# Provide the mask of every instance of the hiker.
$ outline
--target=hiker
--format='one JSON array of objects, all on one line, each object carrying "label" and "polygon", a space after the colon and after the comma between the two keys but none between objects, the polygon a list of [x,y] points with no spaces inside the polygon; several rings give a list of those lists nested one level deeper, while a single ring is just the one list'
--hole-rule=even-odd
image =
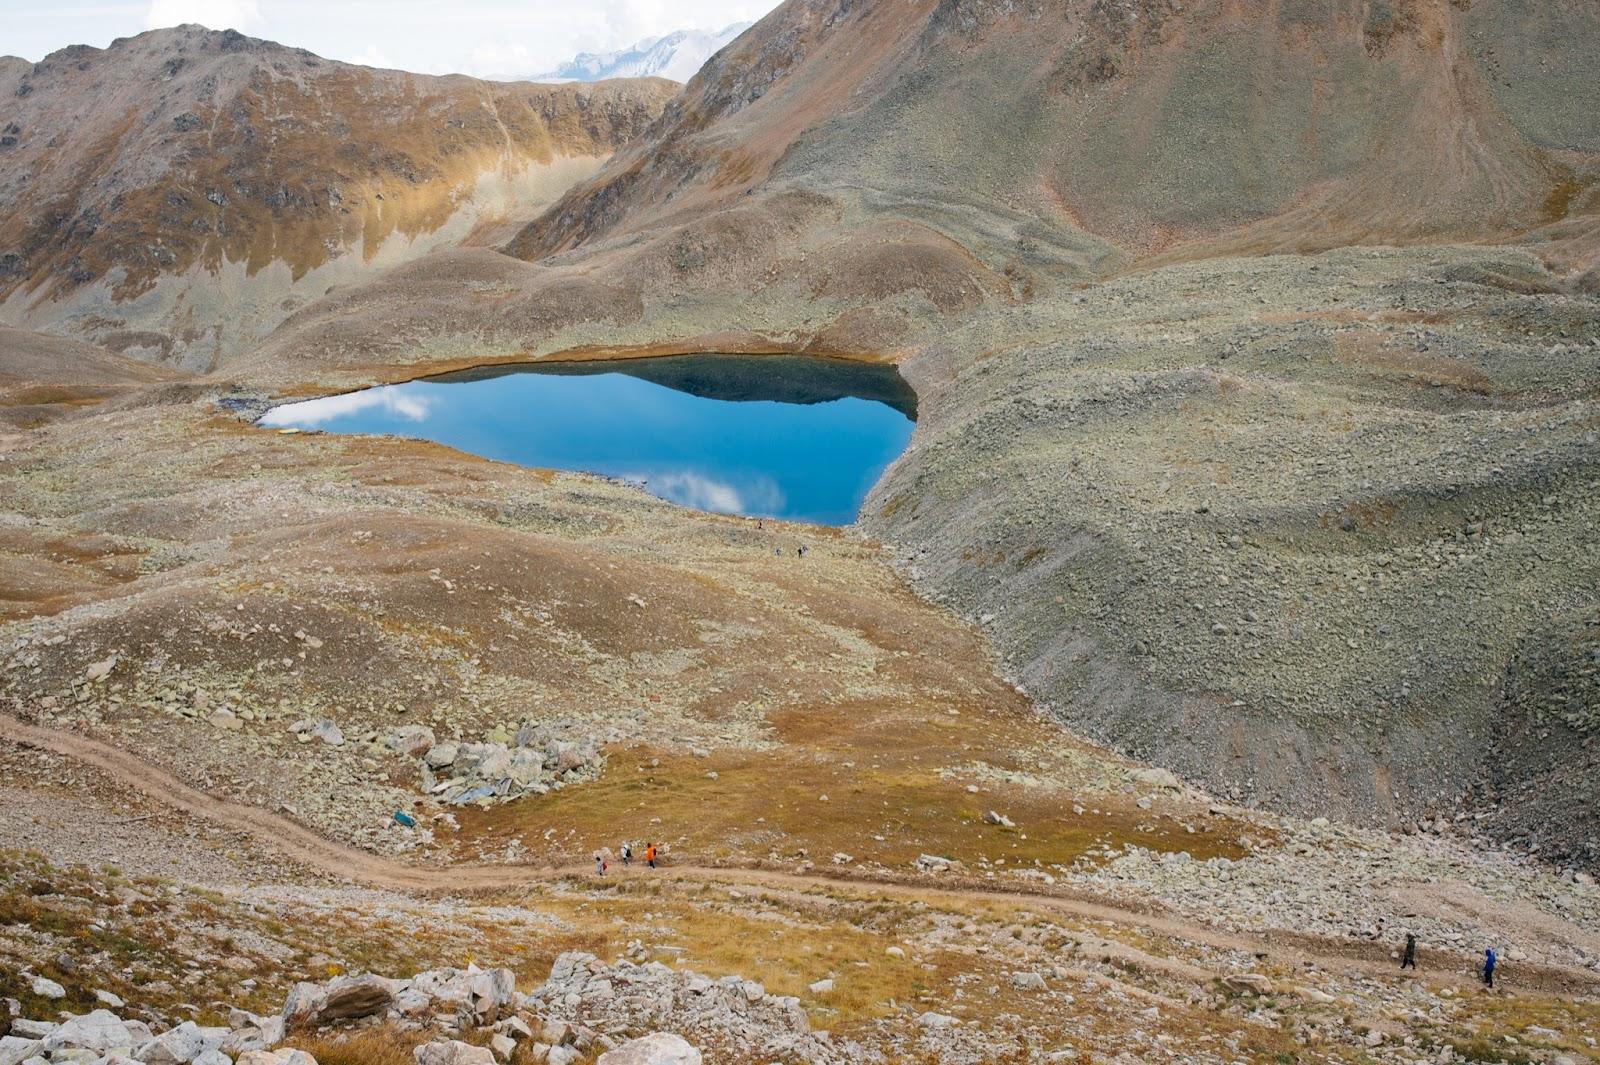
[{"label": "hiker", "polygon": [[1497,956],[1495,950],[1491,947],[1486,949],[1483,967],[1483,979],[1486,986],[1490,989],[1494,989],[1494,973],[1497,963]]},{"label": "hiker", "polygon": [[625,841],[621,846],[621,856],[625,867],[631,866],[631,844]]},{"label": "hiker", "polygon": [[654,843],[648,843],[645,854],[646,860],[649,867],[653,869],[656,868],[656,847]]},{"label": "hiker", "polygon": [[804,557],[806,553],[807,549],[805,545],[800,545],[797,549],[797,557]]},{"label": "hiker", "polygon": [[594,855],[596,874],[600,876],[604,876],[607,866],[607,864],[601,851],[596,851]]},{"label": "hiker", "polygon": [[1408,968],[1416,970],[1416,936],[1412,933],[1407,933],[1404,951],[1400,966],[1402,970]]}]

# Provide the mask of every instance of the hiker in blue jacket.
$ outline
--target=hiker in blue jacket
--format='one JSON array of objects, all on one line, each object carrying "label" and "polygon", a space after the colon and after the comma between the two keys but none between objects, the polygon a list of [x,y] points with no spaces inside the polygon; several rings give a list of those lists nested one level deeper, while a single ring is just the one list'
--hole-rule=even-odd
[{"label": "hiker in blue jacket", "polygon": [[1486,949],[1483,970],[1483,979],[1486,986],[1492,989],[1494,985],[1494,973],[1497,963],[1497,956],[1495,950],[1491,947]]}]

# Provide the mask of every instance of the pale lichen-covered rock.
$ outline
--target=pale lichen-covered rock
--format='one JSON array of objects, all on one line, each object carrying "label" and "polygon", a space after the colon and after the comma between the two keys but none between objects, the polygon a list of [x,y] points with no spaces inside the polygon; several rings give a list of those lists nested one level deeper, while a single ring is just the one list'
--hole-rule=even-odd
[{"label": "pale lichen-covered rock", "polygon": [[18,1065],[34,1056],[41,1049],[41,1041],[8,1035],[0,1038],[0,1065]]},{"label": "pale lichen-covered rock", "polygon": [[45,1050],[50,1051],[68,1047],[82,1048],[104,1054],[116,1049],[129,1050],[150,1040],[149,1029],[142,1025],[133,1030],[120,1017],[108,1010],[98,1009],[88,1014],[74,1017],[55,1027],[45,1038]]},{"label": "pale lichen-covered rock", "polygon": [[414,1051],[415,1065],[496,1065],[494,1054],[488,1049],[456,1040],[441,1040],[417,1046]]},{"label": "pale lichen-covered rock", "polygon": [[642,1038],[633,1040],[601,1055],[597,1065],[702,1065],[701,1053],[680,1036],[668,1033],[654,1033]]},{"label": "pale lichen-covered rock", "polygon": [[199,1027],[192,1022],[186,1022],[155,1037],[138,1048],[133,1057],[147,1065],[190,1065],[205,1049],[205,1036]]},{"label": "pale lichen-covered rock", "polygon": [[280,1048],[276,1050],[251,1051],[241,1054],[233,1065],[317,1065],[316,1059],[311,1055],[303,1051],[291,1048]]}]

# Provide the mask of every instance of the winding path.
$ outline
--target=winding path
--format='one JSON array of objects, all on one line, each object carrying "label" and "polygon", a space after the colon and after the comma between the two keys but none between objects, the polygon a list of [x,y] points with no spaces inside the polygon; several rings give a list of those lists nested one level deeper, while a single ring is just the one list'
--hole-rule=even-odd
[{"label": "winding path", "polygon": [[[278,813],[206,794],[121,748],[85,736],[36,726],[0,713],[0,737],[26,747],[51,752],[98,769],[158,803],[237,832],[325,874],[374,888],[421,893],[461,893],[515,891],[535,883],[586,876],[588,867],[462,864],[432,867],[405,864],[336,843]],[[861,896],[951,903],[997,901],[1089,920],[1131,926],[1153,933],[1225,950],[1245,951],[1283,966],[1359,970],[1374,978],[1400,980],[1386,944],[1285,931],[1250,933],[1222,931],[1166,911],[1134,909],[1092,896],[967,880],[936,885],[920,879],[838,873],[798,873],[759,868],[673,864],[642,875],[761,888],[849,893]],[[1574,968],[1518,962],[1514,979],[1520,988],[1569,995],[1600,996],[1600,975]],[[1423,951],[1430,983],[1469,986],[1474,959],[1458,952]],[[1141,954],[1141,961],[1154,962],[1178,976],[1199,980],[1221,975],[1175,959]]]}]

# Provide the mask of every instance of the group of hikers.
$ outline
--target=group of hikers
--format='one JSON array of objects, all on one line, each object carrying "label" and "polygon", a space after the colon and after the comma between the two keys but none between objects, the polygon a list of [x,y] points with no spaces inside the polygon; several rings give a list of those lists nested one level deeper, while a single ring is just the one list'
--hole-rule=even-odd
[{"label": "group of hikers", "polygon": [[[596,874],[602,876],[608,871],[612,854],[608,847],[595,851],[594,856]],[[657,868],[658,851],[656,844],[647,842],[644,853],[645,862],[652,869]],[[633,845],[628,842],[623,842],[620,847],[621,860],[625,867],[631,866],[633,858]]]},{"label": "group of hikers", "polygon": [[[1490,947],[1485,950],[1480,970],[1482,982],[1489,988],[1494,988],[1495,971],[1498,963],[1498,957],[1494,948]],[[1417,970],[1416,957],[1417,940],[1415,934],[1408,932],[1400,966],[1402,970],[1408,969]]]}]

